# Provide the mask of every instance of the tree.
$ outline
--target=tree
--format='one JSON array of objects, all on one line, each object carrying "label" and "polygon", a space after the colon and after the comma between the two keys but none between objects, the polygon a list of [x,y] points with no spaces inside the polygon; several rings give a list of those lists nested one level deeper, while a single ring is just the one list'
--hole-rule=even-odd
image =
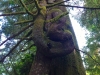
[{"label": "tree", "polygon": [[[87,0],[84,6],[89,8],[87,9],[82,10],[84,11],[81,16],[79,21],[80,21],[81,26],[86,28],[89,32],[89,36],[88,34],[86,38],[87,38],[87,44],[84,48],[85,51],[92,56],[93,59],[89,59],[91,58],[87,55],[84,56],[85,66],[86,64],[86,70],[88,74],[89,72],[89,75],[95,75],[93,74],[98,75],[100,74],[99,69],[100,71],[100,66],[99,62],[100,64],[99,58],[100,60],[100,55],[99,50],[100,52],[99,48],[100,50],[100,44],[99,46],[100,40],[100,35],[99,37],[100,31],[100,26],[99,25],[100,19],[99,15],[100,13],[98,11],[100,10],[99,6],[100,8],[100,2],[97,0],[92,0],[94,1],[88,0]],[[94,59],[96,60],[93,60]]]},{"label": "tree", "polygon": [[[7,48],[4,49],[6,52],[1,59],[1,62],[5,61],[3,60],[7,61],[7,56],[9,62],[11,58],[12,60],[11,53],[13,57],[17,55],[16,53],[24,54],[20,52],[27,50],[26,55],[29,51],[30,52],[28,49],[34,49],[31,47],[36,46],[36,52],[35,59],[29,62],[31,62],[33,61],[29,75],[75,75],[73,74],[80,75],[85,75],[85,71],[82,64],[82,60],[79,52],[76,51],[77,44],[75,36],[69,17],[64,15],[68,15],[68,12],[66,12],[65,8],[57,5],[68,1],[60,1],[46,0],[48,1],[42,0],[36,0],[28,2],[30,1],[15,1],[17,2],[10,0],[12,1],[3,1],[2,4],[4,4],[9,3],[9,7],[5,9],[3,13],[4,13],[7,11],[8,14],[1,14],[1,16],[17,15],[18,16],[5,17],[6,23],[2,28],[3,28],[3,32],[5,32],[5,35],[9,38],[0,44],[0,45],[4,44],[6,41],[10,40],[10,42],[7,42],[6,45],[7,46],[11,47],[12,45],[8,44],[12,41],[14,45],[11,49],[9,48],[7,53]],[[7,29],[6,27],[13,28],[13,27],[16,29],[13,31],[7,31]],[[16,75],[15,69],[15,65],[12,72]],[[15,24],[13,23],[18,24],[15,26],[11,25],[11,24]],[[19,30],[21,31],[17,32],[15,35],[15,32]],[[21,59],[19,59],[20,57],[17,58],[20,62]],[[23,19],[26,21],[19,21]],[[33,52],[31,51],[31,54],[35,54]],[[26,31],[24,30],[29,29]],[[6,30],[4,30],[5,27]],[[19,28],[20,28],[22,29],[20,30]],[[15,63],[17,63],[16,60]],[[19,75],[19,73],[16,74]],[[5,8],[0,8],[3,9]],[[16,41],[17,39],[17,43]],[[16,22],[18,23],[15,23]],[[8,37],[9,36],[11,37]],[[25,62],[25,59],[24,60]],[[14,64],[14,61],[13,62]]]}]

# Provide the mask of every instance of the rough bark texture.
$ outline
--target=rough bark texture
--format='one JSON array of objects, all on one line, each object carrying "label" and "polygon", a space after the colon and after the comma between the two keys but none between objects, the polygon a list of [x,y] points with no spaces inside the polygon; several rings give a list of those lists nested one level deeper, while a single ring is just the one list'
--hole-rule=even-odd
[{"label": "rough bark texture", "polygon": [[[37,48],[36,56],[31,68],[29,75],[85,75],[85,72],[83,67],[82,62],[80,55],[80,53],[75,51],[74,48],[75,47],[74,43],[76,44],[78,44],[75,42],[76,41],[74,33],[72,28],[71,25],[69,17],[67,16],[61,18],[57,21],[49,23],[44,24],[45,18],[45,16],[47,20],[51,19],[63,13],[62,11],[65,11],[65,8],[60,7],[56,6],[56,7],[49,8],[45,10],[47,13],[47,14],[43,15],[45,14],[40,13],[34,23],[33,30],[33,40]],[[42,0],[38,3],[41,3],[42,6],[48,4],[42,4],[45,3],[53,3],[59,1],[51,0]],[[74,41],[73,43],[73,38],[74,40]],[[62,0],[58,0],[60,1]]]}]

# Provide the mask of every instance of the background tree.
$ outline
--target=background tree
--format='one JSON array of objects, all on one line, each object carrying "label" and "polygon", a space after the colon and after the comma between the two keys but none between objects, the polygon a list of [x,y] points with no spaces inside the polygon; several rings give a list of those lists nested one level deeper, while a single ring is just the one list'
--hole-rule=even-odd
[{"label": "background tree", "polygon": [[[26,75],[29,73],[29,75],[34,75],[32,74],[39,75],[43,74],[52,75],[74,75],[72,74],[81,75],[85,75],[85,72],[83,67],[82,62],[80,55],[80,53],[73,49],[76,47],[78,47],[77,44],[76,40],[75,35],[72,28],[69,17],[68,16],[64,17],[62,17],[66,15],[69,13],[64,11],[66,11],[64,7],[58,6],[58,5],[68,1],[56,1],[46,0],[48,1],[43,0],[25,1],[17,0],[13,1],[11,0],[9,1],[2,1],[1,4],[1,13],[4,13],[0,15],[1,16],[6,16],[2,18],[4,21],[2,25],[2,35],[5,34],[5,36],[7,39],[0,44],[1,45],[5,44],[5,48],[2,49],[2,53],[1,62],[6,65],[5,68],[7,74],[12,75]],[[28,63],[32,63],[33,62],[32,66]],[[56,35],[57,38],[53,37]],[[74,43],[73,45],[73,40],[74,38]],[[74,51],[72,54],[71,52],[74,50]],[[72,36],[73,34],[73,39],[72,40]],[[35,59],[34,61],[34,57],[35,55]],[[55,10],[50,10],[53,9]],[[54,31],[56,32],[51,32]],[[63,36],[58,36],[61,35]],[[17,58],[12,58],[15,57]],[[30,69],[31,66],[31,71]]]},{"label": "background tree", "polygon": [[[84,7],[88,7],[89,8],[84,8],[81,15],[80,20],[79,20],[82,27],[86,28],[89,32],[89,34],[85,36],[88,36],[86,37],[87,41],[87,45],[84,47],[84,51],[85,51],[90,54],[93,58],[93,59],[90,59],[91,58],[87,55],[84,56],[85,65],[87,66],[85,66],[88,74],[91,75],[99,75],[100,74],[99,69],[100,71],[100,63],[99,65],[100,61],[99,62],[100,58],[100,52],[99,54],[100,48],[100,35],[99,37],[100,31],[100,27],[99,23],[100,25],[99,21],[100,23],[100,18],[99,13],[100,15],[99,10],[100,10],[99,6],[100,8],[100,4],[99,0],[95,0],[91,1],[92,0],[86,0],[85,3]],[[94,58],[97,62],[96,62],[93,60]]]}]

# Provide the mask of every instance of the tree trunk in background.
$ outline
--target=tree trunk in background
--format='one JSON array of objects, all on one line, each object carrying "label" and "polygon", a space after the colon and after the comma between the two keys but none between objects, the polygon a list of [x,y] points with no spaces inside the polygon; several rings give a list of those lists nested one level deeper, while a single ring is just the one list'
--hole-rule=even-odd
[{"label": "tree trunk in background", "polygon": [[[83,66],[82,60],[80,54],[80,53],[75,50],[72,52],[72,53],[65,56],[57,57],[58,58],[54,58],[51,60],[50,58],[50,60],[46,58],[44,58],[46,59],[42,58],[41,56],[41,53],[40,56],[37,58],[40,58],[40,60],[43,59],[44,61],[44,63],[42,60],[42,62],[44,65],[43,64],[41,68],[41,64],[40,63],[36,63],[34,64],[33,62],[33,66],[31,68],[30,74],[28,75],[33,75],[35,74],[36,75],[35,73],[33,74],[32,70],[33,72],[33,69],[35,72],[36,69],[40,68],[41,72],[42,70],[41,70],[42,68],[45,73],[45,70],[47,72],[48,71],[47,67],[49,67],[48,64],[51,64],[49,74],[46,74],[46,73],[43,75],[86,75],[85,72],[85,70]],[[71,26],[69,28],[69,29],[73,35],[73,37],[74,43],[76,48],[78,48],[78,47],[75,35],[70,21],[69,16],[66,17],[67,25]],[[58,6],[60,7],[56,6],[54,7],[52,7],[52,9],[59,9],[63,11],[63,12],[67,11],[65,7]],[[52,3],[52,2],[54,0],[45,0],[47,1]],[[54,1],[53,4],[54,2],[58,2],[59,1],[58,0]],[[49,9],[47,9],[48,11],[47,12],[51,10],[51,8]],[[45,59],[48,60],[45,62]],[[59,0],[60,1],[64,1],[63,0]],[[36,74],[38,75],[42,75],[40,74]],[[37,68],[37,67],[38,65],[39,67]],[[34,70],[34,66],[35,68],[35,70]],[[41,4],[44,5],[46,4]],[[54,44],[56,45],[55,42]],[[41,49],[40,47],[39,49]],[[48,63],[49,62],[51,63]]]},{"label": "tree trunk in background", "polygon": [[[67,55],[64,57],[60,57],[56,59],[53,60],[54,64],[52,67],[54,69],[51,71],[51,75],[86,75],[85,70],[83,65],[81,55],[80,57],[80,52],[77,52],[75,49],[74,52],[70,53],[72,54]],[[68,29],[72,32],[73,36],[74,43],[76,48],[78,48],[78,46],[75,34],[69,17],[68,15],[67,18],[66,16],[67,22],[66,22],[69,26],[70,24],[70,29]],[[59,6],[58,8],[62,10],[63,12],[67,11],[66,8],[66,7]],[[59,0],[60,1],[64,1],[63,0]],[[58,0],[56,0],[57,3],[58,1]]]}]

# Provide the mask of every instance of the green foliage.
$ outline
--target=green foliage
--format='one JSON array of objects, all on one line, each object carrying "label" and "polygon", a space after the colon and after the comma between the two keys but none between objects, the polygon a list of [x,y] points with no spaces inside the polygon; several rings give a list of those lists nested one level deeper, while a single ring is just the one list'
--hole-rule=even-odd
[{"label": "green foliage", "polygon": [[[31,27],[26,30],[28,31],[23,30],[20,34],[10,39],[3,45],[6,47],[1,50],[0,51],[0,59],[10,52],[10,54],[11,55],[7,56],[8,59],[9,60],[5,59],[5,63],[4,64],[6,68],[3,67],[3,64],[0,64],[0,75],[3,73],[7,75],[28,75],[28,73],[30,69],[32,63],[34,59],[34,57],[36,53],[36,47],[34,46],[34,42],[30,39],[29,39],[31,36],[31,32],[29,35],[29,31],[30,32],[32,28]],[[1,18],[0,19],[0,22],[2,22],[2,25],[0,25],[0,32],[3,32],[1,33],[0,34],[1,36],[2,34],[7,38],[14,35],[32,23],[30,20],[34,21],[33,20],[34,17],[29,15],[29,13],[28,15],[25,9],[21,4],[19,0],[1,0],[0,2],[0,18],[1,16],[3,13],[3,17]],[[23,0],[24,4],[25,4],[29,11],[34,12],[32,11],[37,11],[37,10],[33,1],[31,0]],[[15,46],[17,45],[20,40],[22,40],[23,41],[22,42],[16,47]],[[0,39],[0,45],[1,43],[1,37]],[[29,21],[30,22],[25,22],[25,21]],[[23,23],[19,23],[21,22],[23,21]],[[13,49],[14,47],[16,48],[15,49]],[[25,38],[24,40],[23,40],[22,39]],[[8,69],[10,68],[11,70]],[[17,23],[19,24],[16,24]]]},{"label": "green foliage", "polygon": [[[86,40],[87,38],[87,45],[88,46],[84,47],[84,50],[88,52],[97,62],[96,62],[88,56],[89,55],[84,56],[85,66],[88,74],[89,72],[89,75],[99,75],[100,74],[99,69],[100,71],[100,64],[97,63],[100,63],[100,52],[99,54],[100,49],[99,51],[100,45],[100,15],[99,17],[100,13],[100,9],[84,9],[82,14],[80,18],[80,22],[81,26],[86,28],[90,33],[90,35],[87,35]],[[99,8],[100,8],[100,1],[99,0],[95,0],[91,1],[92,0],[86,0],[86,2],[84,6],[86,7]]]},{"label": "green foliage", "polygon": [[24,56],[25,57],[20,60],[20,61],[16,63],[15,67],[19,74],[20,75],[28,75],[29,72],[31,68],[32,63],[34,59],[34,54],[27,54]]}]

